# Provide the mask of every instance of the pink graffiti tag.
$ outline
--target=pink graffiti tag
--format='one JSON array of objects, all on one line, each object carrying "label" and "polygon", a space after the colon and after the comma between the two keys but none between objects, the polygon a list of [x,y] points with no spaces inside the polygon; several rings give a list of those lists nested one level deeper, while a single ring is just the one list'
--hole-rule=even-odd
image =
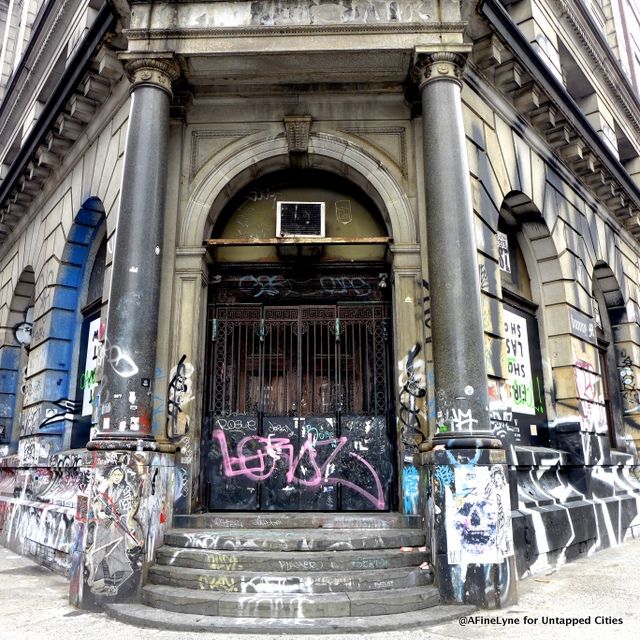
[{"label": "pink graffiti tag", "polygon": [[[323,485],[335,485],[340,484],[358,493],[380,510],[385,504],[382,485],[376,472],[368,461],[354,452],[348,452],[349,456],[355,458],[368,470],[376,485],[377,497],[353,482],[343,479],[329,477],[335,468],[333,463],[347,443],[347,436],[314,441],[310,433],[296,457],[294,447],[288,437],[275,437],[247,436],[238,442],[235,457],[230,455],[224,430],[216,429],[211,436],[218,441],[222,455],[224,473],[226,477],[244,476],[257,482],[267,480],[274,472],[276,462],[282,458],[288,460],[287,482],[313,488]],[[301,478],[296,475],[299,465],[306,456],[313,472],[310,478]],[[321,466],[316,459],[318,447],[333,447],[333,451]],[[256,452],[245,456],[244,449],[249,444]]]}]

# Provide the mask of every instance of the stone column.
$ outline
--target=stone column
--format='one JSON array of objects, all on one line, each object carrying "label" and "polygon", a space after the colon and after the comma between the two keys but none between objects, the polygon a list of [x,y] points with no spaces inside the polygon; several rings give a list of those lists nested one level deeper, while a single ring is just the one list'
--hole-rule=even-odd
[{"label": "stone column", "polygon": [[457,51],[416,54],[413,73],[419,84],[422,106],[430,302],[437,432],[423,460],[430,466],[431,486],[429,505],[432,528],[432,550],[441,600],[448,603],[467,603],[485,607],[502,607],[515,599],[515,574],[505,451],[490,430],[482,314],[469,170],[461,101],[462,75],[466,57]]},{"label": "stone column", "polygon": [[104,351],[103,380],[99,401],[99,420],[97,433],[88,445],[89,449],[113,449],[158,448],[152,429],[154,402],[154,382],[162,253],[163,222],[165,201],[171,86],[179,72],[177,64],[171,59],[137,59],[126,63],[126,71],[132,83],[130,111],[113,264],[113,271]]}]

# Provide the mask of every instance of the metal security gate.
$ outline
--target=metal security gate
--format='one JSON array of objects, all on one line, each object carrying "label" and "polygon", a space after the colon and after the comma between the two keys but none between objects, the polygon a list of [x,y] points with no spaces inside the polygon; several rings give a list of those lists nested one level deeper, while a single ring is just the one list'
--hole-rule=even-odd
[{"label": "metal security gate", "polygon": [[210,348],[208,361],[207,420],[204,431],[204,474],[207,506],[212,510],[389,510],[394,476],[393,450],[391,434],[389,303],[376,303],[281,306],[258,304],[209,305]]}]

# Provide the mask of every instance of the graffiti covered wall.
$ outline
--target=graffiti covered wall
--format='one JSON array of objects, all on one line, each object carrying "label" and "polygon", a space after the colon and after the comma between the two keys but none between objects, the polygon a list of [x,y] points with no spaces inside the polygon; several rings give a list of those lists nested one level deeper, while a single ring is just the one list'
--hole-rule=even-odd
[{"label": "graffiti covered wall", "polygon": [[162,543],[164,532],[172,520],[174,471],[173,458],[169,454],[137,452],[93,452],[92,478],[87,499],[86,520],[84,528],[84,547],[82,561],[77,562],[75,569],[79,573],[71,575],[73,587],[78,590],[71,594],[72,601],[85,608],[94,609],[109,601],[123,601],[134,597],[141,585],[144,565],[152,560],[155,548]]}]

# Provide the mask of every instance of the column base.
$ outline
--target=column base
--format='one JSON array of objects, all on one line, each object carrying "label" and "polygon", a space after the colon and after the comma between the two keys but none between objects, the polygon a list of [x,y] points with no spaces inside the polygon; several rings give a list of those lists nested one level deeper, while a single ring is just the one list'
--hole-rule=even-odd
[{"label": "column base", "polygon": [[90,480],[85,495],[78,495],[76,510],[77,533],[72,552],[72,562],[70,574],[70,603],[88,610],[100,610],[106,603],[123,602],[138,602],[148,567],[154,556],[155,549],[163,543],[164,533],[172,524],[175,463],[173,456],[153,451],[130,451],[120,450],[96,451],[91,457],[90,465],[85,469]]},{"label": "column base", "polygon": [[515,603],[517,599],[515,562],[511,521],[511,505],[507,478],[506,455],[499,440],[489,432],[450,432],[436,435],[433,439],[433,449],[426,454],[431,472],[431,489],[429,508],[433,514],[433,560],[442,604],[471,604],[483,608],[499,608]]}]

